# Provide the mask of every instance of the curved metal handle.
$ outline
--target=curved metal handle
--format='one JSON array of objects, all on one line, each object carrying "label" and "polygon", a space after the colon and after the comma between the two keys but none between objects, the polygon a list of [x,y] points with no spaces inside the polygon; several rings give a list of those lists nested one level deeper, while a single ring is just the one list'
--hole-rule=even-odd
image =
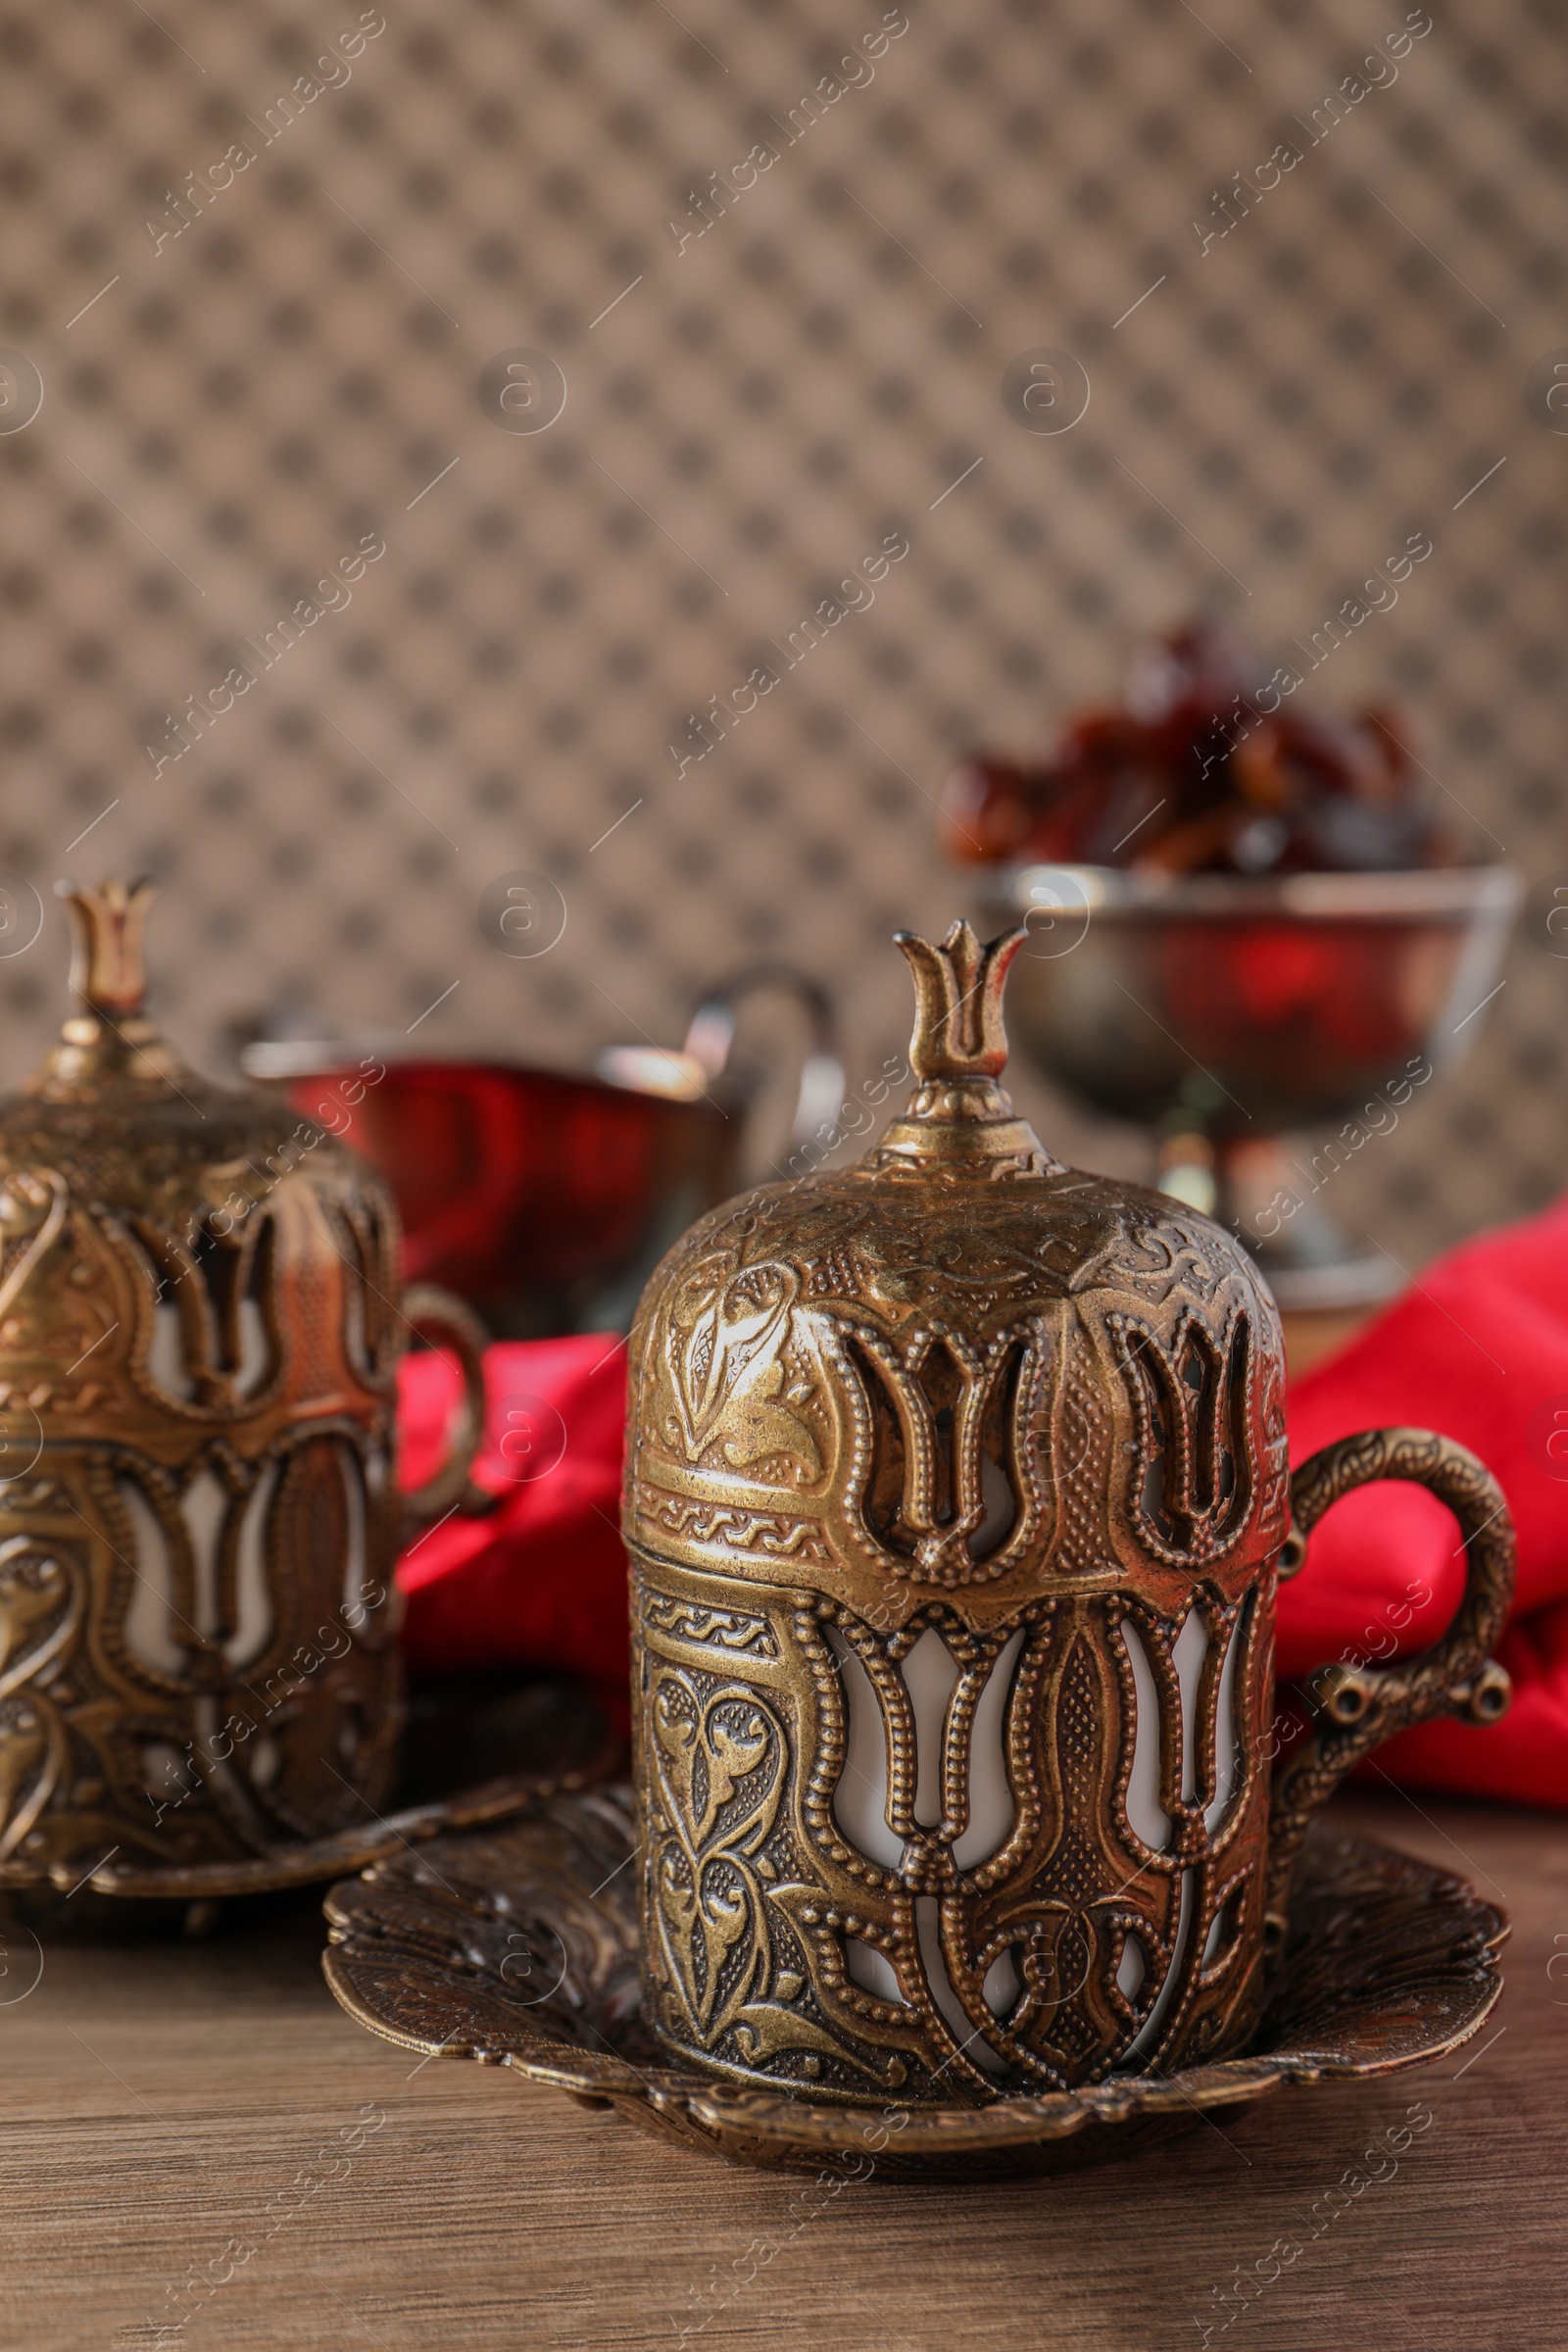
[{"label": "curved metal handle", "polygon": [[424,1283],[410,1286],[402,1300],[403,1319],[421,1336],[439,1335],[449,1341],[459,1358],[465,1390],[447,1459],[427,1482],[402,1498],[407,1520],[415,1527],[460,1506],[475,1513],[494,1507],[494,1498],[469,1485],[469,1475],[485,1430],[486,1396],[483,1357],[488,1336],[478,1316],[462,1299],[435,1285]]},{"label": "curved metal handle", "polygon": [[1277,1774],[1271,1798],[1267,1934],[1275,1949],[1285,1935],[1285,1901],[1292,1868],[1312,1815],[1344,1777],[1371,1748],[1424,1719],[1446,1712],[1483,1724],[1496,1720],[1510,1703],[1509,1675],[1488,1654],[1504,1624],[1514,1586],[1515,1539],[1503,1492],[1479,1459],[1455,1442],[1422,1429],[1391,1428],[1349,1436],[1318,1451],[1295,1473],[1292,1483],[1293,1531],[1279,1556],[1281,1581],[1298,1573],[1305,1560],[1307,1535],[1331,1505],[1350,1491],[1388,1477],[1424,1485],[1451,1509],[1465,1538],[1466,1583],[1463,1598],[1444,1639],[1416,1656],[1387,1668],[1334,1662],[1316,1671],[1305,1684],[1324,1719]]},{"label": "curved metal handle", "polygon": [[713,1080],[725,1074],[735,1035],[737,1007],[745,997],[764,988],[780,989],[795,996],[805,1007],[809,1021],[809,1045],[801,1069],[790,1141],[792,1149],[814,1137],[821,1123],[835,1119],[844,1099],[846,1082],[832,1002],[820,985],[789,964],[774,961],[749,967],[708,993],[691,1019],[683,1049]]}]

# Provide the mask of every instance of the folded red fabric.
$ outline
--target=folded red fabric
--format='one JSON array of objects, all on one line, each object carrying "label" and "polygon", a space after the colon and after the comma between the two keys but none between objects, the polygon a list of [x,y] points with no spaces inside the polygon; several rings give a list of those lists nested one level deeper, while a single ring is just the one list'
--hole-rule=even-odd
[{"label": "folded red fabric", "polygon": [[[398,1580],[406,1595],[404,1645],[412,1667],[423,1674],[459,1673],[514,1664],[568,1669],[587,1678],[624,1718],[628,1665],[626,1556],[619,1537],[619,1483],[625,1413],[625,1347],[612,1334],[493,1345],[486,1353],[487,1431],[473,1482],[500,1499],[489,1517],[450,1516],[415,1541],[399,1561]],[[405,1357],[401,1367],[401,1476],[406,1486],[416,1486],[437,1468],[460,1390],[454,1359],[432,1349]]]},{"label": "folded red fabric", "polygon": [[[1383,1424],[1434,1428],[1480,1455],[1502,1484],[1519,1534],[1516,1607],[1499,1654],[1515,1680],[1514,1707],[1495,1727],[1430,1723],[1379,1751],[1372,1767],[1404,1784],[1568,1808],[1568,1198],[1541,1215],[1448,1253],[1343,1352],[1293,1388],[1290,1408],[1293,1461],[1343,1436]],[[569,1669],[592,1681],[624,1718],[627,1664],[626,1563],[618,1533],[618,1494],[625,1403],[624,1346],[603,1334],[494,1346],[487,1353],[488,1432],[475,1482],[500,1498],[489,1518],[451,1517],[414,1543],[400,1563],[409,1660],[421,1673],[461,1672],[512,1663]],[[1400,1483],[1348,1495],[1313,1534],[1307,1567],[1281,1594],[1278,1670],[1284,1680],[1346,1653],[1381,1662],[1430,1644],[1449,1620],[1462,1589],[1464,1564],[1453,1520],[1430,1494]],[[403,1480],[412,1487],[435,1469],[458,1392],[456,1365],[437,1352],[408,1356],[402,1367]]]},{"label": "folded red fabric", "polygon": [[[1439,1719],[1379,1750],[1373,1766],[1402,1783],[1550,1807],[1568,1807],[1568,1203],[1567,1197],[1538,1216],[1466,1244],[1443,1257],[1348,1348],[1295,1387],[1290,1401],[1292,1456],[1298,1463],[1329,1441],[1376,1425],[1433,1428],[1470,1447],[1500,1481],[1517,1533],[1518,1576],[1513,1615],[1497,1653],[1515,1683],[1513,1705],[1497,1725],[1482,1728]],[[1454,1523],[1443,1506],[1419,1489],[1392,1482],[1344,1498],[1313,1533],[1306,1569],[1282,1592],[1277,1670],[1286,1679],[1349,1649],[1371,1659],[1394,1638],[1396,1655],[1429,1645],[1447,1624],[1463,1589],[1464,1563]]]}]

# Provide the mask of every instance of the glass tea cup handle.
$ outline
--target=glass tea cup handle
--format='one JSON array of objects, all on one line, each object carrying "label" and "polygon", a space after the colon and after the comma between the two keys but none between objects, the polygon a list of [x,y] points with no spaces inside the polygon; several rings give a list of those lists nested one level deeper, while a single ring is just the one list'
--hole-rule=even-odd
[{"label": "glass tea cup handle", "polygon": [[1312,1816],[1350,1769],[1373,1747],[1429,1717],[1447,1713],[1485,1724],[1498,1719],[1510,1701],[1509,1675],[1489,1655],[1506,1618],[1515,1579],[1515,1538],[1503,1492],[1479,1459],[1460,1445],[1427,1430],[1392,1427],[1349,1436],[1324,1447],[1297,1470],[1292,1481],[1293,1531],[1282,1548],[1278,1573],[1282,1582],[1301,1571],[1310,1531],[1335,1501],[1353,1490],[1387,1478],[1423,1484],[1450,1508],[1465,1538],[1465,1592],[1446,1635],[1431,1648],[1386,1668],[1333,1661],[1305,1678],[1303,1685],[1321,1719],[1276,1773],[1271,1800],[1266,1935],[1271,1951],[1283,1945],[1291,1872]]},{"label": "glass tea cup handle", "polygon": [[835,1122],[845,1102],[847,1081],[833,1002],[817,982],[788,963],[772,962],[754,965],[709,991],[693,1015],[682,1050],[701,1065],[714,1085],[732,1075],[731,1057],[740,1007],[748,997],[772,990],[795,998],[806,1015],[808,1036],[797,1076],[789,1144],[792,1151],[820,1140],[820,1129]]},{"label": "glass tea cup handle", "polygon": [[449,1436],[446,1458],[430,1479],[403,1497],[405,1544],[421,1526],[458,1506],[476,1516],[495,1508],[495,1498],[469,1485],[469,1473],[485,1433],[486,1394],[483,1357],[488,1336],[478,1316],[464,1301],[434,1284],[420,1283],[409,1287],[402,1299],[403,1318],[420,1337],[444,1342],[459,1358],[464,1391]]}]

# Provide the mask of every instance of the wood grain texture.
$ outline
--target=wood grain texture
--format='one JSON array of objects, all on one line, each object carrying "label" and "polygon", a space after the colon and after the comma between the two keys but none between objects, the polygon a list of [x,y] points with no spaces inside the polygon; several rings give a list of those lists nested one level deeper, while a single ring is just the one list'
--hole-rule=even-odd
[{"label": "wood grain texture", "polygon": [[[710,2346],[1006,2352],[1055,2345],[1123,2352],[1198,2344],[1217,2314],[1211,2290],[1293,2236],[1304,2250],[1213,2343],[1346,2352],[1563,2344],[1560,2263],[1568,2199],[1568,1960],[1548,1977],[1553,1952],[1568,1953],[1568,1841],[1560,1821],[1387,1794],[1337,1800],[1341,1822],[1462,1873],[1513,1915],[1503,2000],[1475,2042],[1455,2059],[1386,2082],[1283,2094],[1134,2162],[1057,2180],[980,2188],[814,2185],[687,2158],[553,2093],[466,2063],[420,2063],[355,2029],[321,1984],[319,1918],[308,1907],[233,1938],[169,1947],[49,1947],[36,1989],[0,2007],[0,2208],[6,2216],[6,2340],[38,2352],[132,2352],[184,2312],[178,2342],[200,2352],[383,2346],[386,2352],[675,2345],[684,2327]],[[1434,2118],[1387,2178],[1306,2241],[1309,2207],[1417,2099]],[[0,1995],[31,1981],[38,1955],[12,1935]],[[327,2178],[367,2103],[386,2120]],[[190,2276],[233,2267],[209,2297],[176,2299]]]}]

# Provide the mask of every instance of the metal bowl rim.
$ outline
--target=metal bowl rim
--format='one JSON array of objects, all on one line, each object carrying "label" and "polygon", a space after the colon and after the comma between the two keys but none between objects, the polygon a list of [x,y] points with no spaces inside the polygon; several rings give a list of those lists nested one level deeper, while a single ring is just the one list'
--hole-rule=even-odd
[{"label": "metal bowl rim", "polygon": [[980,896],[989,912],[1020,919],[1037,907],[1050,906],[1053,912],[1082,910],[1110,917],[1193,917],[1275,915],[1309,921],[1509,918],[1517,909],[1525,889],[1518,868],[1499,860],[1459,867],[1403,869],[1375,872],[1308,872],[1275,876],[1171,875],[1068,862],[1025,861],[993,870],[980,885]]}]

